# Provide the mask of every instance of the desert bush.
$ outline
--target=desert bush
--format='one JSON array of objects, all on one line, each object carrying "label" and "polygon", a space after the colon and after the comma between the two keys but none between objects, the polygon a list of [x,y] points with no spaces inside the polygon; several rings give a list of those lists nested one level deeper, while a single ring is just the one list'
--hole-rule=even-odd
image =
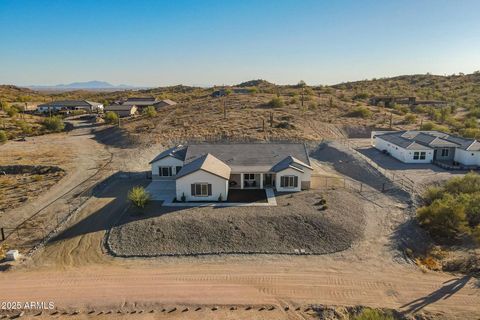
[{"label": "desert bush", "polygon": [[367,118],[371,117],[372,113],[368,108],[364,107],[356,107],[349,115],[353,117]]},{"label": "desert bush", "polygon": [[478,235],[478,229],[480,225],[480,175],[474,173],[470,173],[462,177],[456,177],[449,180],[440,187],[431,187],[427,189],[423,196],[425,205],[417,210],[417,222],[423,227],[436,239],[453,239],[463,235],[471,235],[475,240]]},{"label": "desert bush", "polygon": [[472,138],[476,139],[480,138],[480,129],[478,128],[467,128],[463,129],[460,129],[459,131],[460,135],[466,138]]},{"label": "desert bush", "polygon": [[369,94],[365,92],[361,92],[356,94],[352,97],[352,100],[364,100],[368,98],[369,96]]},{"label": "desert bush", "polygon": [[464,120],[464,127],[467,128],[477,128],[478,123],[476,118],[471,117]]},{"label": "desert bush", "polygon": [[4,130],[0,130],[0,143],[6,142],[8,139],[6,132]]},{"label": "desert bush", "polygon": [[107,111],[105,115],[105,122],[111,124],[115,124],[117,123],[119,118],[117,114],[116,113],[112,111]]},{"label": "desert bush", "polygon": [[133,204],[139,208],[144,208],[150,199],[150,195],[149,194],[143,187],[139,186],[135,187],[134,187],[129,191],[128,196],[128,198]]},{"label": "desert bush", "polygon": [[59,132],[64,130],[65,126],[64,122],[63,121],[60,117],[55,116],[53,117],[45,118],[42,123],[46,130],[53,132]]},{"label": "desert bush", "polygon": [[274,97],[269,101],[268,105],[273,108],[279,108],[285,105],[284,100],[280,97]]},{"label": "desert bush", "polygon": [[15,124],[21,129],[24,134],[28,134],[32,133],[32,129],[31,125],[30,125],[25,121],[16,121]]},{"label": "desert bush", "polygon": [[410,124],[416,123],[417,119],[417,116],[413,114],[409,113],[411,114],[407,114],[404,119],[405,121],[405,123]]},{"label": "desert bush", "polygon": [[157,115],[157,111],[156,111],[155,107],[151,106],[148,106],[147,108],[143,110],[143,114],[150,118],[152,118],[156,116]]},{"label": "desert bush", "polygon": [[258,93],[258,88],[256,87],[252,87],[248,89],[248,91],[250,94],[254,94]]},{"label": "desert bush", "polygon": [[299,102],[298,97],[295,96],[293,97],[289,100],[289,104],[291,105],[293,104],[297,104]]},{"label": "desert bush", "polygon": [[367,308],[368,309],[364,309],[361,313],[354,317],[355,320],[394,320],[393,314],[389,313],[385,313],[379,310],[378,310]]}]

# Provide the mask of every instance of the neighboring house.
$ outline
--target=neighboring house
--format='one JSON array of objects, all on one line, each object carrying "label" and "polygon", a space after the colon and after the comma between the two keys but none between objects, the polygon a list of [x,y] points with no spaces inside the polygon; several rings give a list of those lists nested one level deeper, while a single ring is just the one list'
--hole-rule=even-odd
[{"label": "neighboring house", "polygon": [[111,104],[113,105],[106,106],[104,109],[105,112],[110,112],[108,111],[114,112],[120,117],[129,117],[135,115],[137,112],[137,106],[133,105]]},{"label": "neighboring house", "polygon": [[372,145],[377,149],[388,153],[400,161],[407,163],[433,163],[456,166],[469,167],[475,167],[480,166],[480,142],[474,139],[469,139],[451,135],[436,131],[397,131],[383,132],[373,131],[371,136],[372,138]]},{"label": "neighboring house", "polygon": [[176,102],[173,101],[169,99],[159,100],[153,97],[132,97],[134,98],[129,98],[122,103],[124,105],[134,105],[138,107],[136,108],[143,109],[149,106],[154,106],[156,109],[167,106],[176,105]]},{"label": "neighboring house", "polygon": [[256,189],[273,188],[280,192],[291,192],[309,188],[313,169],[305,146],[298,143],[253,143],[249,144],[193,144],[186,146],[176,146],[161,153],[150,162],[153,180],[176,180],[176,195],[179,200],[184,196],[187,201],[216,201],[221,197],[224,201],[228,196],[229,189]]},{"label": "neighboring house", "polygon": [[95,102],[84,100],[66,100],[64,101],[55,101],[48,103],[42,104],[37,106],[37,111],[43,113],[64,111],[83,110],[90,112],[103,112],[103,104]]}]

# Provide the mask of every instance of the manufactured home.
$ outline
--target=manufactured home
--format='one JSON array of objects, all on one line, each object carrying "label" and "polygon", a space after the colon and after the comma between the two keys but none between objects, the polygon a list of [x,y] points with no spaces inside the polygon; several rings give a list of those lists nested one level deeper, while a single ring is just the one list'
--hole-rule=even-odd
[{"label": "manufactured home", "polygon": [[242,143],[238,144],[191,144],[187,146],[179,145],[162,152],[150,162],[153,180],[162,181],[175,181],[176,198],[188,201],[216,201],[220,199],[227,199],[229,189],[263,189],[270,188],[280,192],[294,192],[309,188],[313,169],[310,164],[308,153],[304,144],[296,143]]}]

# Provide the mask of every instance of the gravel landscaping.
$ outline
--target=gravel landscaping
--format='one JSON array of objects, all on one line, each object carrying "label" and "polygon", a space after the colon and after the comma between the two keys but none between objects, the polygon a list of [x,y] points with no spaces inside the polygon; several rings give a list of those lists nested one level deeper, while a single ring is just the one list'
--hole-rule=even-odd
[{"label": "gravel landscaping", "polygon": [[[316,191],[308,191],[292,194],[277,194],[278,207],[232,207],[220,208],[206,207],[184,208],[161,207],[158,203],[152,202],[141,214],[135,208],[128,211],[108,234],[106,243],[110,252],[115,255],[124,257],[145,256],[253,253],[295,254],[295,250],[304,249],[306,254],[324,254],[345,250],[362,237],[364,225],[363,201],[357,194],[342,190],[334,190],[323,193]],[[322,203],[322,197],[326,200],[326,209]]]}]

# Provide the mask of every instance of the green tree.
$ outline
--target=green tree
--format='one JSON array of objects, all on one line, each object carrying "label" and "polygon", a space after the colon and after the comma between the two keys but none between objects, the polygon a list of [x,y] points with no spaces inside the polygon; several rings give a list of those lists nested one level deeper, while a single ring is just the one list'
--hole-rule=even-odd
[{"label": "green tree", "polygon": [[65,126],[64,122],[63,121],[60,117],[55,116],[53,117],[45,118],[42,123],[46,130],[53,132],[59,132],[64,130]]},{"label": "green tree", "polygon": [[140,186],[136,186],[131,189],[128,194],[128,199],[136,206],[143,209],[150,199],[150,195],[149,194],[144,188]]},{"label": "green tree", "polygon": [[148,106],[147,108],[143,110],[143,112],[147,117],[152,118],[156,116],[157,114],[155,107],[151,106]]},{"label": "green tree", "polygon": [[118,116],[115,112],[111,111],[107,111],[104,118],[106,122],[106,123],[113,124],[119,123],[118,122],[119,117]]}]

